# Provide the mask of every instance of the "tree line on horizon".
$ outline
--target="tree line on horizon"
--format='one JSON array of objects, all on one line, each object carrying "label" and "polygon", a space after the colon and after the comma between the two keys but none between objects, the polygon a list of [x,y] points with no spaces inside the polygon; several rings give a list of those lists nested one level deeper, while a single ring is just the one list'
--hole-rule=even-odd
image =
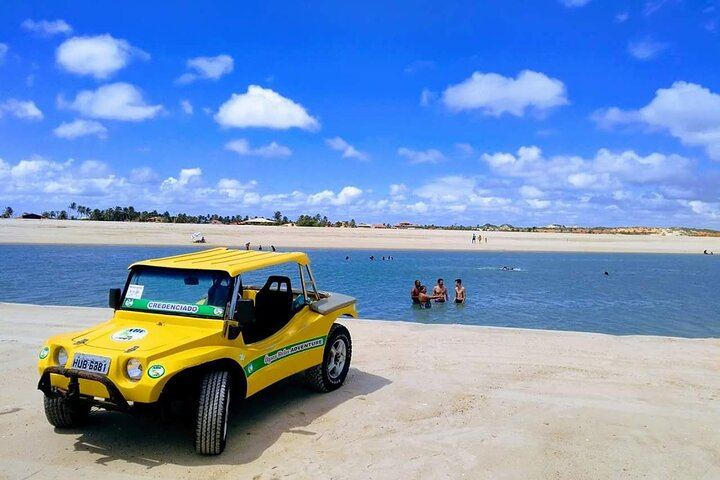
[{"label": "tree line on horizon", "polygon": [[[68,205],[67,209],[44,211],[40,216],[47,219],[70,220],[115,221],[202,224],[212,223],[237,224],[250,220],[250,216],[209,214],[203,215],[191,215],[184,213],[180,213],[173,215],[168,211],[160,212],[156,210],[149,211],[145,210],[139,211],[132,206],[108,208],[104,210],[85,206],[73,202]],[[355,219],[332,221],[326,216],[301,214],[294,222],[279,211],[275,211],[272,219],[275,225],[281,225],[293,223],[298,226],[317,226],[321,227],[334,226],[356,227]],[[14,211],[11,206],[7,206],[0,217],[5,218],[12,218]]]},{"label": "tree line on horizon", "polygon": [[[156,210],[148,211],[137,211],[133,206],[95,209],[72,202],[68,205],[67,210],[42,211],[41,218],[64,220],[116,221],[198,224],[220,223],[228,225],[240,224],[252,218],[248,216],[208,214],[204,215],[190,215],[183,213],[172,215],[167,211],[161,213]],[[615,233],[629,235],[639,235],[651,233],[658,233],[651,230],[667,230],[661,227],[588,227],[555,225],[544,227],[521,227],[508,224],[498,225],[487,223],[483,225],[478,224],[474,226],[458,225],[440,226],[432,224],[427,225],[412,225],[416,228],[426,229],[497,231],[515,232],[592,233]],[[326,227],[344,227],[357,228],[355,219],[331,221],[327,216],[301,214],[293,221],[279,211],[274,211],[272,225],[293,224],[297,226]],[[692,236],[720,236],[720,231],[706,228],[671,227],[668,229]],[[3,211],[0,218],[13,218],[14,210],[8,205]],[[382,223],[383,228],[392,228],[391,223]]]}]

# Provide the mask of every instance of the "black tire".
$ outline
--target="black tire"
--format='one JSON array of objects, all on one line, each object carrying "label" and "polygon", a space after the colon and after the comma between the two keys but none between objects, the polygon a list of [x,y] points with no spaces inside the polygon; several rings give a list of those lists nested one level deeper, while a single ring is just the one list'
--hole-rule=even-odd
[{"label": "black tire", "polygon": [[198,454],[207,455],[217,455],[223,452],[226,444],[230,401],[230,379],[228,371],[209,371],[203,378],[201,385],[197,411],[195,435],[195,449]]},{"label": "black tire", "polygon": [[49,423],[57,428],[73,428],[81,426],[86,423],[91,409],[91,405],[86,403],[76,402],[71,402],[67,399],[62,397],[48,397],[47,394],[44,398],[44,409],[46,417]]},{"label": "black tire", "polygon": [[328,392],[338,388],[345,382],[350,365],[352,353],[352,347],[350,334],[345,326],[338,324],[333,324],[328,335],[323,357],[322,363],[305,371],[306,378],[310,386],[317,391],[322,392]]}]

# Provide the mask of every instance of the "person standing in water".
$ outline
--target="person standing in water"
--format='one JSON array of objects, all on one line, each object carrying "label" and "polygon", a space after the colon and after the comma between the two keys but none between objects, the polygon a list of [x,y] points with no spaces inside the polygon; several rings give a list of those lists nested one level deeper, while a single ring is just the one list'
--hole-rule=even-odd
[{"label": "person standing in water", "polygon": [[435,301],[438,303],[443,303],[449,300],[447,289],[444,285],[444,281],[442,278],[438,278],[437,283],[433,290],[433,297],[437,297]]},{"label": "person standing in water", "polygon": [[437,300],[442,297],[438,295],[431,296],[427,294],[427,290],[426,286],[422,285],[419,288],[418,301],[421,308],[431,308],[431,300]]},{"label": "person standing in water", "polygon": [[462,286],[462,279],[455,279],[455,298],[454,302],[457,304],[465,304],[466,294],[465,287]]},{"label": "person standing in water", "polygon": [[419,299],[418,299],[420,292],[421,283],[420,280],[416,280],[415,279],[413,288],[411,290],[411,297],[412,303],[416,304],[419,303]]}]

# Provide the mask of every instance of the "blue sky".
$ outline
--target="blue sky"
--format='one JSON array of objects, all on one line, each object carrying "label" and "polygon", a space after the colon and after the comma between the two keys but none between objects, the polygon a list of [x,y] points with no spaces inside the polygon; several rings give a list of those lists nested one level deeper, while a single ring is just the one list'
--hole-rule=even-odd
[{"label": "blue sky", "polygon": [[447,225],[509,222],[518,225],[679,225],[720,228],[720,4],[717,0],[654,0],[650,1],[540,0],[525,2],[219,2],[177,2],[174,8],[142,2],[1,2],[0,7],[0,203],[19,212],[63,209],[72,201],[95,208],[134,205],[136,209],[269,216],[278,209],[291,218],[304,213],[376,223],[406,221]]}]

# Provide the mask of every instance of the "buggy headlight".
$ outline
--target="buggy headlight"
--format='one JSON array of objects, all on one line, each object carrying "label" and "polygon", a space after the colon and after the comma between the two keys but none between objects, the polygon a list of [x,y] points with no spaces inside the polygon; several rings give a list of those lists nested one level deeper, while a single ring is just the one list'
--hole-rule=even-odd
[{"label": "buggy headlight", "polygon": [[68,354],[66,350],[62,347],[59,347],[56,352],[56,356],[57,364],[61,366],[65,366],[67,364],[68,358]]},{"label": "buggy headlight", "polygon": [[133,380],[139,380],[142,376],[143,372],[143,368],[140,360],[131,357],[128,361],[126,365],[126,371],[129,378]]}]

